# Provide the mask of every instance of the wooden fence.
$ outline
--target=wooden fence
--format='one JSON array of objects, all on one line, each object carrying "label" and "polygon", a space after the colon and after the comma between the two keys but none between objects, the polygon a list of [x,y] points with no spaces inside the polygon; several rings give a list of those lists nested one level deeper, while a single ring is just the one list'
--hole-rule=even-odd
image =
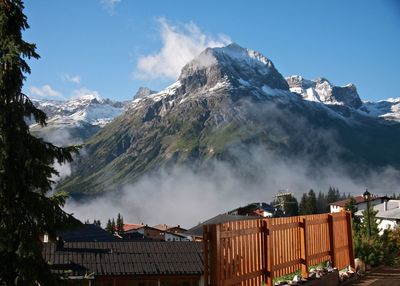
[{"label": "wooden fence", "polygon": [[272,278],[283,276],[300,270],[303,276],[307,278],[309,267],[325,261],[331,261],[334,267],[341,269],[351,265],[354,269],[354,257],[351,227],[351,215],[348,211],[332,214],[326,214],[278,218],[258,219],[239,221],[235,221],[214,225],[208,225],[204,227],[204,239],[205,285],[219,286],[228,285],[272,285]]}]

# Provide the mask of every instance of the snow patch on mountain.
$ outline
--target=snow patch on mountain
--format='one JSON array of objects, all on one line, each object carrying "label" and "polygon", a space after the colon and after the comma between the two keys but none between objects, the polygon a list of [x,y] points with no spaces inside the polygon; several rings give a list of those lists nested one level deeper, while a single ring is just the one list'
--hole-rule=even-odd
[{"label": "snow patch on mountain", "polygon": [[97,94],[85,94],[67,101],[42,100],[32,99],[33,102],[38,108],[43,110],[48,115],[48,126],[53,124],[63,126],[81,126],[85,124],[102,127],[124,112],[125,108],[121,103],[103,99]]},{"label": "snow patch on mountain", "polygon": [[400,97],[398,98],[391,98],[384,100],[376,102],[365,101],[360,109],[360,111],[369,115],[373,117],[377,117],[385,120],[390,121],[400,122]]}]

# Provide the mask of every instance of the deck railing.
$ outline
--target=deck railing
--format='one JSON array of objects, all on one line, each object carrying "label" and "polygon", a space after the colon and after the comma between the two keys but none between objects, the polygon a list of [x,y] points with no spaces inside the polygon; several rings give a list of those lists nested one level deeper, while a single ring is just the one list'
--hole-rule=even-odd
[{"label": "deck railing", "polygon": [[348,211],[332,214],[325,214],[278,218],[256,219],[240,221],[234,221],[213,225],[204,226],[204,239],[205,285],[219,286],[226,285],[272,285],[272,278],[284,276],[300,270],[304,278],[308,276],[309,267],[325,261],[331,261],[334,267],[341,269],[350,266],[354,267],[354,256],[351,226],[351,215]]}]

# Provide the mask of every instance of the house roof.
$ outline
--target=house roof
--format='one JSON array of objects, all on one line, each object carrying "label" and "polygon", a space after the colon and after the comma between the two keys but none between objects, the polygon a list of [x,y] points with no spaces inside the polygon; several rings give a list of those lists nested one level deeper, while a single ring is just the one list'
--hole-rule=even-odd
[{"label": "house roof", "polygon": [[208,220],[193,227],[185,232],[184,233],[185,235],[196,236],[198,237],[203,236],[203,228],[205,225],[216,224],[224,223],[230,221],[239,221],[244,220],[259,219],[259,217],[253,216],[232,215],[228,214],[220,214]]},{"label": "house roof", "polygon": [[228,212],[228,214],[231,214],[236,213],[239,215],[244,215],[252,213],[259,215],[260,215],[262,211],[268,212],[270,213],[274,213],[275,211],[274,207],[264,202],[259,202],[261,203],[252,203],[242,207],[237,208]]},{"label": "house roof", "polygon": [[163,231],[174,230],[178,230],[182,232],[186,231],[186,229],[181,228],[180,225],[174,226],[169,225],[165,224],[160,224],[153,226],[153,228]]},{"label": "house roof", "polygon": [[[350,199],[344,199],[346,200],[342,200],[331,203],[328,205],[333,205],[343,207],[345,207],[348,202],[350,202]],[[364,203],[365,202],[363,196],[355,196],[354,198],[356,202],[356,204]],[[380,199],[387,198],[383,196],[377,196],[372,198],[368,201],[374,201]]]},{"label": "house roof", "polygon": [[[378,211],[376,215],[376,218],[381,219],[395,220],[400,219],[400,200],[389,200],[387,203],[387,209],[385,212],[384,207],[384,203],[383,203],[373,206],[374,210]],[[355,213],[356,216],[362,216],[363,210],[360,210]]]},{"label": "house roof", "polygon": [[73,228],[57,231],[57,236],[62,238],[63,241],[68,242],[91,242],[89,241],[96,242],[94,241],[103,242],[109,242],[118,240],[115,236],[98,226],[93,224],[82,224]]},{"label": "house roof", "polygon": [[202,244],[194,242],[127,242],[119,241],[117,242],[92,242],[66,243],[61,247],[57,248],[55,243],[44,244],[43,251],[43,256],[46,261],[51,267],[53,273],[59,274],[68,273],[72,276],[78,276],[92,273],[96,276],[109,276],[122,275],[129,276],[133,275],[140,276],[179,275],[203,275],[203,267]]},{"label": "house roof", "polygon": [[176,227],[174,226],[173,226],[165,224],[160,224],[153,226],[153,228],[163,231],[165,231],[171,228]]},{"label": "house roof", "polygon": [[136,230],[144,226],[143,224],[124,224],[123,226],[123,230],[124,232],[127,231]]}]

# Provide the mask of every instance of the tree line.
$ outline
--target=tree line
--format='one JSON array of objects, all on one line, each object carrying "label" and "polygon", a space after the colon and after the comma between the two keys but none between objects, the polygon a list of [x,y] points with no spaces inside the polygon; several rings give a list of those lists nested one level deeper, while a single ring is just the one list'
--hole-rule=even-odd
[{"label": "tree line", "polygon": [[330,187],[327,192],[319,191],[317,195],[313,189],[311,189],[307,192],[302,194],[301,199],[299,203],[296,197],[291,194],[285,195],[280,198],[273,200],[270,205],[277,206],[280,211],[285,215],[291,216],[302,215],[317,214],[330,212],[330,204],[337,201],[348,199],[351,197],[350,194],[340,193],[338,188]]}]

